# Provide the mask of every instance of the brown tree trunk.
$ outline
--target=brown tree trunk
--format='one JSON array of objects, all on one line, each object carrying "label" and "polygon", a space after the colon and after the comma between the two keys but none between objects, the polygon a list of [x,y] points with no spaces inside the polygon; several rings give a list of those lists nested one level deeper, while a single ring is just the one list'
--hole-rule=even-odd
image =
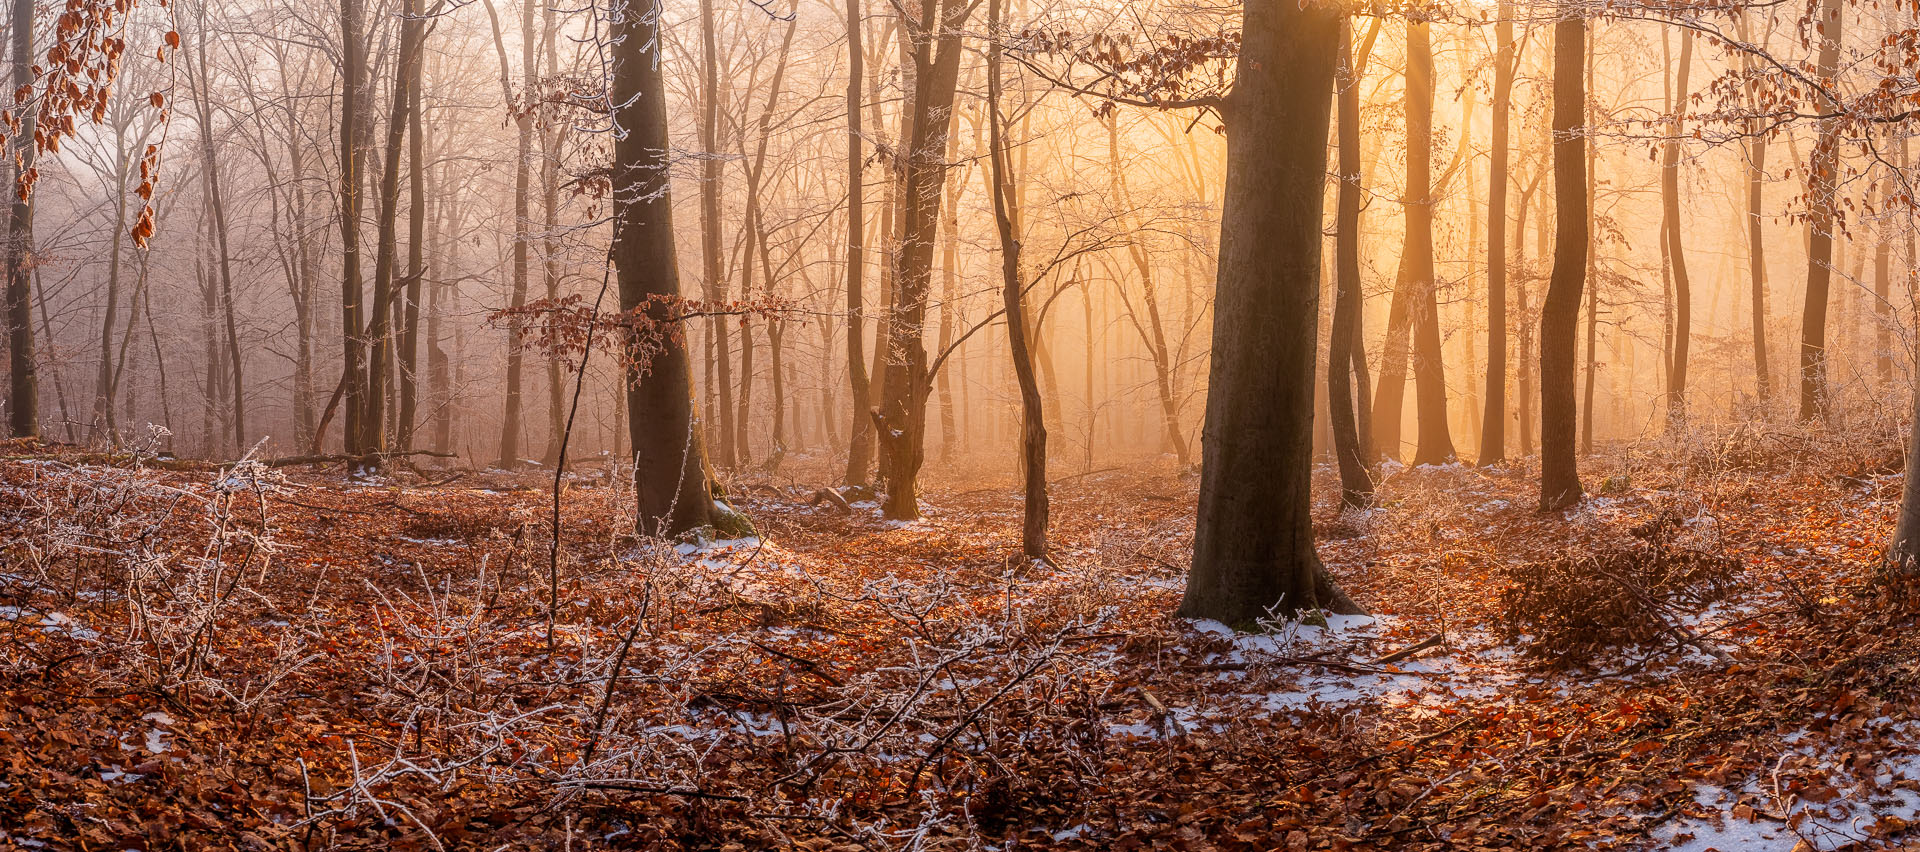
[{"label": "brown tree trunk", "polygon": [[407,0],[401,28],[402,33],[394,74],[382,172],[380,178],[374,294],[367,339],[371,348],[368,361],[368,391],[360,423],[365,431],[359,443],[364,453],[386,452],[390,445],[385,425],[385,407],[396,349],[392,323],[397,286],[395,273],[398,263],[398,215],[400,200],[400,185],[412,109],[416,101],[411,92],[418,82],[419,42],[424,34],[424,20],[417,15],[417,0]]},{"label": "brown tree trunk", "polygon": [[[700,202],[701,244],[705,298],[714,303],[725,302],[727,295],[723,258],[721,204],[724,176],[724,161],[720,158],[719,119],[721,93],[717,41],[717,25],[713,0],[699,0],[699,14],[702,49],[701,72],[701,114],[698,139],[706,155],[701,160]],[[733,372],[728,317],[715,316],[707,324],[715,371],[712,393],[717,396],[718,466],[729,469],[737,466]]]},{"label": "brown tree trunk", "polygon": [[864,75],[862,37],[862,0],[846,0],[846,29],[848,44],[848,74],[847,95],[848,153],[847,157],[848,225],[846,268],[846,348],[852,412],[847,469],[843,478],[848,486],[861,487],[868,485],[875,443],[874,429],[870,411],[872,404],[865,352],[862,284],[864,256],[864,204],[862,118]]},{"label": "brown tree trunk", "polygon": [[[12,140],[15,150],[3,160],[18,167],[11,172],[12,185],[7,188],[11,201],[6,234],[5,259],[5,291],[9,365],[9,426],[12,437],[38,437],[38,387],[32,326],[32,207],[24,173],[35,168],[36,154],[37,100],[30,100],[17,118],[21,127]],[[12,11],[13,83],[17,89],[30,89],[34,82],[32,32],[34,17],[34,0],[13,0]]]},{"label": "brown tree trunk", "polygon": [[1318,607],[1353,613],[1358,608],[1335,587],[1315,553],[1311,516],[1311,425],[1328,130],[1339,35],[1338,11],[1324,4],[1246,3],[1234,90],[1226,109],[1227,162],[1194,559],[1179,613],[1186,617],[1211,619],[1246,628],[1272,611],[1297,612]]},{"label": "brown tree trunk", "polygon": [[[1825,331],[1833,253],[1839,137],[1839,120],[1827,119],[1818,123],[1818,135],[1809,171],[1808,202],[1811,209],[1808,224],[1809,245],[1800,365],[1801,385],[1799,416],[1802,421],[1824,418],[1827,410],[1827,360]],[[1841,42],[1842,7],[1839,0],[1821,0],[1815,35],[1819,43],[1817,74],[1824,85],[1832,86]],[[1839,109],[1829,98],[1818,98],[1822,111]]]},{"label": "brown tree trunk", "polygon": [[[342,242],[342,327],[344,369],[341,384],[346,420],[342,431],[344,450],[348,455],[359,455],[364,432],[361,426],[366,391],[365,342],[361,336],[363,319],[360,244],[359,231],[362,207],[360,170],[364,164],[364,154],[358,142],[364,107],[365,52],[362,0],[341,0],[342,50],[342,82],[340,130],[340,194]],[[325,415],[315,434],[315,450],[324,439]]]},{"label": "brown tree trunk", "polygon": [[408,124],[409,195],[408,214],[408,260],[398,376],[400,395],[395,438],[400,451],[413,450],[413,434],[417,422],[418,378],[417,374],[421,307],[425,270],[425,171],[422,100],[425,28],[424,23],[410,16],[418,14],[420,0],[405,0],[410,17],[403,24],[403,33],[411,26],[419,30],[403,38],[404,73],[409,78],[407,114]]},{"label": "brown tree trunk", "polygon": [[[1767,148],[1767,139],[1763,132],[1762,118],[1748,120],[1747,129],[1749,135],[1746,198],[1747,207],[1749,276],[1751,288],[1751,310],[1753,349],[1757,397],[1764,411],[1770,399],[1772,386],[1767,348],[1767,272],[1765,260],[1762,204]],[[1743,11],[1739,21],[1741,39],[1747,39],[1747,17]],[[1751,72],[1752,55],[1742,51],[1742,69]],[[1752,104],[1758,105],[1757,87],[1752,93]]]},{"label": "brown tree trunk", "polygon": [[[527,6],[523,19],[522,48],[523,87],[519,97],[513,92],[513,77],[497,12],[491,0],[482,0],[488,13],[500,68],[500,79],[506,108],[514,118],[517,129],[516,149],[512,275],[509,308],[516,312],[525,306],[529,274],[530,159],[532,152],[534,94],[529,82],[533,66],[534,42],[531,31],[531,4],[536,0],[521,0]],[[517,313],[509,318],[505,399],[497,467],[509,470],[520,468],[523,409],[524,321]]]},{"label": "brown tree trunk", "polygon": [[1670,121],[1669,138],[1663,147],[1661,184],[1666,252],[1671,268],[1675,304],[1671,360],[1668,372],[1667,396],[1669,418],[1681,422],[1686,418],[1686,386],[1690,344],[1691,306],[1690,282],[1683,246],[1684,225],[1680,219],[1680,203],[1678,189],[1680,138],[1684,131],[1681,115],[1686,111],[1689,72],[1693,42],[1691,31],[1682,33],[1673,97],[1669,105]]},{"label": "brown tree trunk", "polygon": [[663,324],[676,322],[680,291],[672,218],[668,156],[669,145],[659,19],[636,0],[615,0],[613,23],[612,120],[627,133],[614,139],[613,254],[622,311],[643,310],[646,317],[662,326],[637,332],[651,335],[653,354],[644,371],[630,365],[626,370],[629,429],[634,452],[638,526],[643,534],[672,537],[709,523],[716,509],[709,482],[702,430],[693,400],[691,362],[684,339]]},{"label": "brown tree trunk", "polygon": [[1507,214],[1510,149],[1510,102],[1516,61],[1511,0],[1498,0],[1496,7],[1495,39],[1497,52],[1495,59],[1488,177],[1487,238],[1488,331],[1484,405],[1478,465],[1485,466],[1504,464],[1507,398],[1507,237],[1509,225]]},{"label": "brown tree trunk", "polygon": [[1336,290],[1329,336],[1327,379],[1329,420],[1342,486],[1342,501],[1349,506],[1362,506],[1370,501],[1373,488],[1369,459],[1364,451],[1355,410],[1354,373],[1357,346],[1364,327],[1362,314],[1364,299],[1360,289],[1359,228],[1361,210],[1360,161],[1360,83],[1364,75],[1364,64],[1380,28],[1380,18],[1375,18],[1357,56],[1352,46],[1351,17],[1343,17],[1336,80],[1338,169],[1339,179],[1336,207]]},{"label": "brown tree trunk", "polygon": [[1430,23],[1409,23],[1407,79],[1408,95],[1407,126],[1409,155],[1407,169],[1407,219],[1406,258],[1413,343],[1413,371],[1416,385],[1418,439],[1414,464],[1443,464],[1456,457],[1448,425],[1443,351],[1440,335],[1433,244],[1434,195],[1431,176],[1433,72]]},{"label": "brown tree trunk", "polygon": [[902,235],[896,252],[892,308],[888,313],[883,407],[878,437],[884,449],[887,492],[882,511],[888,519],[907,520],[918,518],[918,474],[924,461],[925,407],[930,391],[924,325],[945,175],[945,141],[957,83],[964,17],[971,8],[959,0],[921,0],[918,20],[902,23],[910,29],[910,59],[914,67],[910,133],[905,143],[904,177],[900,212]]},{"label": "brown tree trunk", "polygon": [[1001,252],[1002,293],[1012,361],[1021,394],[1023,427],[1022,456],[1025,483],[1022,552],[1029,559],[1046,559],[1048,551],[1047,436],[1041,395],[1028,342],[1025,298],[1021,281],[1020,246],[1014,226],[1011,164],[1004,133],[1005,119],[1001,111],[1001,0],[988,0],[987,38],[988,110],[992,200]]},{"label": "brown tree trunk", "polygon": [[1582,497],[1576,457],[1576,391],[1578,314],[1584,282],[1589,224],[1585,188],[1585,149],[1588,142],[1583,133],[1585,98],[1583,70],[1587,24],[1576,9],[1562,7],[1563,18],[1555,24],[1555,50],[1553,71],[1552,152],[1556,213],[1553,263],[1550,284],[1542,306],[1540,326],[1541,434],[1541,510],[1553,511],[1573,504]]}]

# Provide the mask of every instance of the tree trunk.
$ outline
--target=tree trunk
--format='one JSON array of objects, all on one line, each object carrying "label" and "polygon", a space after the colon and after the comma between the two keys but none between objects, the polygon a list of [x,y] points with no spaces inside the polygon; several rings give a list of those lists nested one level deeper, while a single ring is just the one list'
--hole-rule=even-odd
[{"label": "tree trunk", "polygon": [[1323,4],[1245,3],[1235,86],[1226,109],[1227,162],[1194,559],[1179,614],[1246,628],[1272,611],[1293,612],[1322,607],[1349,613],[1359,609],[1334,586],[1315,553],[1311,517],[1311,422],[1328,131],[1339,34],[1338,11]]},{"label": "tree trunk", "polygon": [[924,460],[926,402],[930,393],[927,352],[924,343],[924,326],[945,176],[945,143],[957,82],[964,17],[971,8],[959,0],[921,0],[918,20],[903,24],[912,30],[910,59],[914,66],[913,97],[910,103],[910,134],[906,142],[901,211],[901,239],[896,253],[892,307],[888,313],[883,407],[878,437],[884,449],[887,491],[882,513],[891,520],[918,519],[918,474]]},{"label": "tree trunk", "polygon": [[[1808,226],[1809,245],[1800,365],[1801,385],[1799,416],[1802,421],[1824,418],[1827,408],[1827,360],[1825,330],[1833,253],[1839,137],[1839,120],[1828,119],[1818,122],[1818,136],[1812,158],[1808,186],[1809,219]],[[1842,36],[1840,0],[1821,0],[1815,35],[1819,42],[1817,74],[1824,85],[1832,86]],[[1822,111],[1838,110],[1839,106],[1826,97],[1818,98]]]},{"label": "tree trunk", "polygon": [[1343,17],[1340,37],[1337,81],[1338,184],[1336,210],[1336,293],[1329,339],[1327,379],[1329,418],[1342,486],[1342,503],[1351,506],[1363,506],[1370,501],[1373,488],[1369,460],[1364,454],[1357,422],[1353,382],[1356,345],[1362,333],[1364,298],[1360,288],[1359,227],[1361,210],[1360,161],[1360,85],[1364,72],[1364,64],[1380,28],[1380,18],[1375,18],[1358,57],[1352,46],[1351,17]]},{"label": "tree trunk", "polygon": [[426,208],[424,142],[424,123],[422,101],[425,24],[411,16],[419,13],[419,0],[404,0],[409,17],[403,24],[403,33],[417,26],[417,31],[403,37],[403,74],[407,77],[408,101],[407,107],[409,179],[408,230],[408,259],[398,377],[400,394],[395,437],[399,451],[413,450],[413,434],[417,422],[419,334],[425,271],[425,222]]},{"label": "tree trunk", "polygon": [[1484,406],[1478,464],[1485,467],[1505,463],[1505,431],[1507,400],[1507,237],[1509,225],[1507,214],[1511,96],[1516,61],[1510,0],[1498,0],[1496,8],[1495,38],[1497,53],[1495,60],[1488,178],[1487,237],[1488,332]]},{"label": "tree trunk", "polygon": [[1025,475],[1024,514],[1022,536],[1023,554],[1030,559],[1046,559],[1048,550],[1047,437],[1042,400],[1028,343],[1025,299],[1021,280],[1020,245],[1014,226],[1012,188],[1014,184],[1001,109],[1001,0],[988,0],[988,111],[992,199],[1001,252],[1002,293],[1012,361],[1021,394],[1023,421],[1022,461]]},{"label": "tree trunk", "polygon": [[[363,452],[361,418],[365,409],[366,380],[364,363],[365,345],[362,336],[362,293],[359,225],[362,213],[360,170],[364,163],[364,153],[360,150],[359,139],[365,71],[365,51],[362,16],[362,0],[341,0],[342,48],[342,81],[340,133],[340,193],[342,244],[342,328],[344,368],[342,382],[346,420],[342,433],[345,453],[355,456]],[[316,431],[315,445],[324,439],[324,419]]]},{"label": "tree trunk", "polygon": [[847,466],[844,477],[847,486],[862,487],[868,486],[875,445],[874,428],[870,413],[872,404],[865,352],[862,284],[864,256],[864,209],[862,115],[863,97],[862,0],[847,0],[848,79],[847,92],[848,153],[847,157],[848,225],[846,268],[846,348],[852,412]]},{"label": "tree trunk", "polygon": [[1541,510],[1550,512],[1573,504],[1582,497],[1576,458],[1576,403],[1575,392],[1578,316],[1584,282],[1589,223],[1585,189],[1585,149],[1588,142],[1584,134],[1585,89],[1583,71],[1587,24],[1575,9],[1562,6],[1562,19],[1555,23],[1555,50],[1553,71],[1552,152],[1555,198],[1555,237],[1551,280],[1542,305],[1540,327],[1541,437]]},{"label": "tree trunk", "polygon": [[[8,404],[10,434],[17,438],[37,438],[40,434],[38,419],[38,386],[32,327],[32,221],[31,186],[27,176],[35,167],[37,150],[35,143],[38,112],[37,99],[31,99],[18,116],[19,131],[13,138],[13,156],[2,158],[15,165],[5,247],[5,291],[10,381]],[[17,89],[30,89],[34,82],[32,32],[35,5],[33,0],[14,0],[12,10],[13,83]]]},{"label": "tree trunk", "polygon": [[1690,345],[1691,305],[1690,281],[1683,246],[1684,225],[1680,219],[1680,202],[1678,190],[1679,161],[1681,144],[1679,137],[1685,132],[1681,115],[1686,111],[1693,38],[1691,31],[1682,33],[1673,97],[1669,105],[1670,121],[1669,139],[1663,147],[1661,185],[1664,221],[1664,238],[1671,270],[1675,303],[1671,361],[1668,372],[1667,394],[1669,418],[1676,421],[1684,421],[1686,414],[1686,385]]},{"label": "tree trunk", "polygon": [[668,153],[670,146],[659,22],[650,5],[639,7],[636,0],[617,0],[613,21],[612,120],[627,131],[614,139],[613,242],[611,249],[623,312],[639,309],[659,327],[635,332],[652,335],[652,358],[643,371],[633,364],[626,368],[628,418],[635,463],[634,477],[638,526],[643,534],[671,537],[709,523],[716,509],[707,471],[703,429],[694,405],[690,359],[684,339],[663,324],[675,322],[681,300],[673,227]]},{"label": "tree trunk", "polygon": [[[699,142],[706,155],[701,160],[700,201],[701,242],[705,296],[708,301],[718,303],[726,301],[727,291],[723,261],[721,202],[724,178],[724,161],[720,158],[719,117],[721,95],[714,0],[699,0],[699,15],[702,49],[701,72],[701,117],[699,127]],[[737,466],[733,372],[728,317],[715,316],[709,321],[708,328],[716,374],[711,392],[717,395],[718,465],[729,470]]]},{"label": "tree trunk", "polygon": [[1443,353],[1440,334],[1433,243],[1434,196],[1431,176],[1433,72],[1430,24],[1421,22],[1408,25],[1407,110],[1408,151],[1416,152],[1408,157],[1406,217],[1407,221],[1406,258],[1413,343],[1413,370],[1416,386],[1418,439],[1414,464],[1443,464],[1456,457],[1448,425]]},{"label": "tree trunk", "polygon": [[[1770,400],[1772,387],[1767,346],[1767,272],[1765,259],[1762,204],[1767,148],[1767,139],[1763,132],[1763,120],[1757,117],[1748,120],[1746,128],[1749,136],[1746,196],[1748,233],[1748,267],[1751,290],[1751,310],[1753,349],[1757,396],[1764,412]],[[1742,70],[1752,73],[1752,55],[1742,51]],[[1748,39],[1747,18],[1744,11],[1739,20],[1741,39]],[[1758,107],[1757,85],[1750,92],[1750,103]]]},{"label": "tree trunk", "polygon": [[[519,98],[515,97],[512,85],[513,78],[496,9],[490,0],[483,0],[489,15],[500,68],[500,77],[506,109],[514,116],[517,129],[512,266],[510,309],[517,311],[525,306],[529,274],[530,159],[532,152],[532,114],[534,94],[528,82],[532,72],[534,44],[531,31],[531,4],[536,0],[521,0],[528,8],[523,16],[522,53],[523,88]],[[509,319],[505,400],[498,466],[510,470],[520,467],[523,404],[524,320],[516,313]]]},{"label": "tree trunk", "polygon": [[380,185],[374,293],[367,338],[370,346],[366,408],[359,421],[365,431],[359,443],[364,453],[385,452],[390,446],[385,425],[387,412],[385,407],[396,349],[392,319],[396,290],[395,274],[398,261],[398,217],[400,185],[412,109],[415,101],[411,91],[418,81],[419,41],[424,34],[424,22],[416,13],[416,0],[406,0],[399,52],[396,60]]}]

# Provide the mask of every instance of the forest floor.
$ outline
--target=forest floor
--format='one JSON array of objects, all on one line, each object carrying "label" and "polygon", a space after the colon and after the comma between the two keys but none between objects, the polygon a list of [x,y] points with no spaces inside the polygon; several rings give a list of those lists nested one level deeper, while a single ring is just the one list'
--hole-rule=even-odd
[{"label": "forest floor", "polygon": [[870,505],[808,505],[828,463],[790,458],[782,476],[734,480],[732,494],[763,536],[726,542],[635,542],[628,493],[603,473],[568,478],[556,558],[551,536],[551,474],[470,473],[357,481],[317,468],[158,469],[66,448],[10,444],[0,465],[0,849],[1421,849],[1899,849],[1920,816],[1920,594],[1877,580],[1876,559],[1899,502],[1898,451],[1821,458],[1761,433],[1695,442],[1704,449],[1611,448],[1584,467],[1596,495],[1566,513],[1537,513],[1531,470],[1390,469],[1373,510],[1340,512],[1324,475],[1320,551],[1341,584],[1373,614],[1247,634],[1173,617],[1185,578],[1197,481],[1164,458],[1114,470],[1063,472],[1054,485],[1054,565],[1018,560],[1019,495],[1007,474],[949,475],[930,483],[924,521],[890,524]]}]

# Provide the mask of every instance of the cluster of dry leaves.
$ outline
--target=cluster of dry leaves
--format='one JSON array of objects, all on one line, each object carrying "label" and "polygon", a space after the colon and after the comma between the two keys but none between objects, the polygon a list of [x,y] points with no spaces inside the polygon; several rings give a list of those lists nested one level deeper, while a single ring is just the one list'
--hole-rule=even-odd
[{"label": "cluster of dry leaves", "polygon": [[[557,565],[537,478],[477,473],[437,482],[345,480],[337,470],[179,469],[16,443],[0,468],[0,849],[1624,849],[1687,845],[1699,831],[1768,826],[1791,847],[1862,848],[1902,843],[1916,780],[1884,769],[1920,751],[1904,722],[1920,685],[1914,599],[1876,579],[1873,562],[1897,502],[1898,479],[1862,469],[1836,476],[1815,460],[1649,464],[1645,451],[1592,460],[1605,493],[1562,515],[1533,512],[1528,471],[1427,468],[1392,472],[1371,512],[1341,514],[1326,481],[1321,552],[1344,586],[1378,618],[1248,636],[1173,618],[1190,543],[1195,482],[1164,462],[1063,476],[1055,485],[1055,565],[1018,560],[1018,493],[1004,474],[957,475],[930,488],[928,520],[889,525],[869,506],[809,505],[805,458],[788,465],[801,479],[732,483],[734,497],[766,537],[732,542],[636,542],[621,476],[584,470],[568,484]],[[1543,661],[1501,622],[1513,568],[1618,547],[1650,518],[1676,516],[1684,546],[1738,562],[1731,591],[1697,607],[1662,610],[1670,628],[1574,665]]]}]

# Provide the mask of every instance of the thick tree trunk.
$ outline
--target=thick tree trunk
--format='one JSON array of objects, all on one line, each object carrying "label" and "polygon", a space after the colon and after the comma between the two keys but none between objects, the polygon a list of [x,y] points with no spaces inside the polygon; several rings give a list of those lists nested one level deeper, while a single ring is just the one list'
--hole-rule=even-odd
[{"label": "thick tree trunk", "polygon": [[1553,73],[1552,151],[1556,213],[1553,263],[1550,284],[1542,306],[1540,326],[1541,440],[1541,510],[1556,510],[1576,503],[1582,496],[1576,457],[1576,402],[1575,393],[1578,317],[1585,275],[1589,224],[1585,187],[1585,150],[1588,142],[1583,129],[1585,102],[1583,70],[1587,24],[1575,9],[1562,7],[1563,19],[1555,23],[1555,50]]},{"label": "thick tree trunk", "polygon": [[612,254],[623,312],[638,309],[661,327],[637,332],[658,336],[649,340],[654,354],[644,370],[630,366],[626,372],[629,427],[635,462],[634,480],[641,533],[672,537],[709,523],[716,509],[709,483],[703,431],[693,400],[691,362],[684,339],[663,325],[677,321],[680,291],[672,218],[668,153],[670,146],[659,22],[651,4],[641,5],[639,0],[615,0],[613,39],[612,121],[627,132],[614,140],[613,231]]},{"label": "thick tree trunk", "polygon": [[[1825,333],[1833,255],[1839,137],[1839,120],[1827,119],[1818,123],[1818,136],[1813,153],[1808,185],[1809,220],[1808,225],[1809,244],[1800,365],[1801,381],[1799,416],[1802,421],[1824,418],[1827,410],[1827,359]],[[1817,74],[1822,82],[1831,87],[1841,42],[1842,6],[1839,0],[1821,0],[1815,35],[1819,43]],[[1838,109],[1837,105],[1824,97],[1819,99],[1822,111]]]},{"label": "thick tree trunk", "polygon": [[914,71],[910,132],[906,141],[901,211],[902,235],[896,255],[892,306],[887,319],[884,395],[878,437],[884,449],[887,490],[882,512],[891,520],[918,519],[918,475],[924,460],[926,405],[930,392],[924,326],[945,176],[945,144],[957,82],[964,17],[971,8],[959,0],[921,0],[918,20],[909,23]]},{"label": "thick tree trunk", "polygon": [[1315,553],[1311,517],[1311,424],[1329,113],[1339,34],[1338,11],[1324,4],[1247,3],[1243,7],[1243,37],[1234,89],[1226,111],[1227,163],[1194,560],[1179,614],[1245,627],[1272,611],[1295,612],[1318,607],[1353,613],[1358,608],[1334,586]]},{"label": "thick tree trunk", "polygon": [[1024,555],[1030,559],[1046,559],[1048,550],[1047,435],[1041,397],[1028,340],[1025,298],[1021,279],[1020,246],[1014,227],[1012,188],[1014,184],[1001,106],[1001,0],[988,0],[988,111],[992,200],[1001,252],[1002,292],[1011,358],[1021,394],[1023,427],[1022,456],[1025,483],[1022,541]]}]

